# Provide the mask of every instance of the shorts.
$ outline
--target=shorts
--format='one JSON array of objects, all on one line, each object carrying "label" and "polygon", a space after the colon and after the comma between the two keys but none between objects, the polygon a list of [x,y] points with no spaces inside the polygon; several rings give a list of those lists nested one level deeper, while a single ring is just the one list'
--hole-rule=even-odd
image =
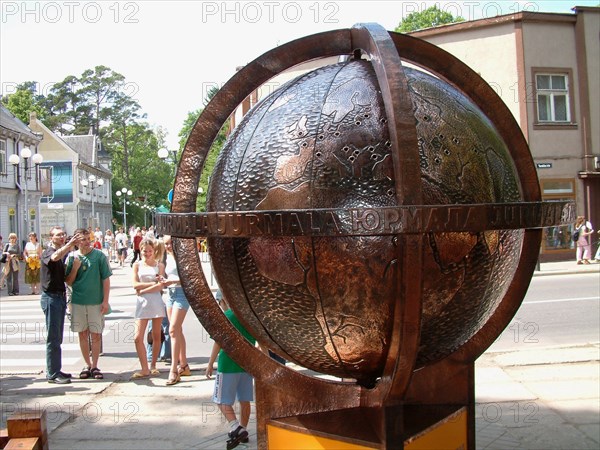
[{"label": "shorts", "polygon": [[182,310],[188,310],[190,306],[182,288],[178,286],[176,287],[169,287],[167,291],[167,295],[165,297],[165,304],[167,308],[176,308]]},{"label": "shorts", "polygon": [[102,333],[104,326],[104,316],[101,312],[101,304],[95,305],[82,305],[71,303],[71,332],[82,332],[88,330],[93,333]]},{"label": "shorts", "polygon": [[213,396],[213,402],[217,404],[233,405],[237,396],[238,401],[253,401],[253,378],[248,372],[226,373],[217,372],[215,379],[215,384]]},{"label": "shorts", "polygon": [[127,256],[127,253],[128,249],[126,248],[121,248],[117,250],[118,254],[120,255]]},{"label": "shorts", "polygon": [[109,242],[104,242],[104,249],[108,249],[106,250],[110,249],[111,245]]}]

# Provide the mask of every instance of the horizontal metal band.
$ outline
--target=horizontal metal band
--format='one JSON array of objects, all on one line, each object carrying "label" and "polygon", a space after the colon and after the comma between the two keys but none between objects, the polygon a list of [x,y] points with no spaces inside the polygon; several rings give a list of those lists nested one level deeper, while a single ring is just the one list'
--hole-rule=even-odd
[{"label": "horizontal metal band", "polygon": [[564,201],[548,201],[493,204],[433,205],[367,208],[336,209],[245,211],[197,213],[162,213],[156,215],[156,227],[159,234],[168,234],[175,237],[188,238],[212,236],[230,237],[283,236],[368,236],[439,232],[457,232],[468,231],[477,232],[489,230],[539,228],[566,224],[575,222],[575,203]]}]

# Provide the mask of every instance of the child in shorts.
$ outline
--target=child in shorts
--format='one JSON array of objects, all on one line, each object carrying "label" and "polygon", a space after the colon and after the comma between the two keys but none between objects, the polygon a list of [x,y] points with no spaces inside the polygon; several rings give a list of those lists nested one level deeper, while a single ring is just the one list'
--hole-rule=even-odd
[{"label": "child in shorts", "polygon": [[[248,442],[248,434],[247,427],[249,420],[253,398],[253,377],[246,372],[221,349],[215,341],[206,372],[206,377],[210,378],[213,373],[213,366],[218,355],[218,363],[213,396],[213,400],[218,406],[222,414],[228,422],[230,428],[226,448],[230,450],[236,447],[240,442],[244,443]],[[221,296],[220,290],[217,294],[217,298],[227,318],[244,337],[253,345],[256,341],[241,324],[233,312]],[[240,420],[238,420],[233,407],[236,397],[240,404]]]}]

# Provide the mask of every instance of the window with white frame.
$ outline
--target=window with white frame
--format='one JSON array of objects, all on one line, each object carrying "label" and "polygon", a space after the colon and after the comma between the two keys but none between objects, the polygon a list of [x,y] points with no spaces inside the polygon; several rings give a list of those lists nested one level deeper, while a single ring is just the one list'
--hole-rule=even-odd
[{"label": "window with white frame", "polygon": [[7,165],[6,144],[6,140],[0,140],[0,173],[5,174],[7,173]]},{"label": "window with white frame", "polygon": [[535,77],[536,81],[537,109],[537,114],[538,122],[549,123],[567,123],[571,121],[570,113],[569,90],[569,78],[567,74],[553,73],[537,73]]}]

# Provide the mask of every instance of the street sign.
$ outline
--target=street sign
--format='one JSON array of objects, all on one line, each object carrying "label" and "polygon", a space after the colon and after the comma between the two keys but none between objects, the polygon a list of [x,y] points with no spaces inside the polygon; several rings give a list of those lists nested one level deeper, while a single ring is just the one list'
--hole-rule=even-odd
[{"label": "street sign", "polygon": [[169,203],[172,203],[173,197],[173,189],[171,189],[168,194],[167,198],[168,198]]}]

